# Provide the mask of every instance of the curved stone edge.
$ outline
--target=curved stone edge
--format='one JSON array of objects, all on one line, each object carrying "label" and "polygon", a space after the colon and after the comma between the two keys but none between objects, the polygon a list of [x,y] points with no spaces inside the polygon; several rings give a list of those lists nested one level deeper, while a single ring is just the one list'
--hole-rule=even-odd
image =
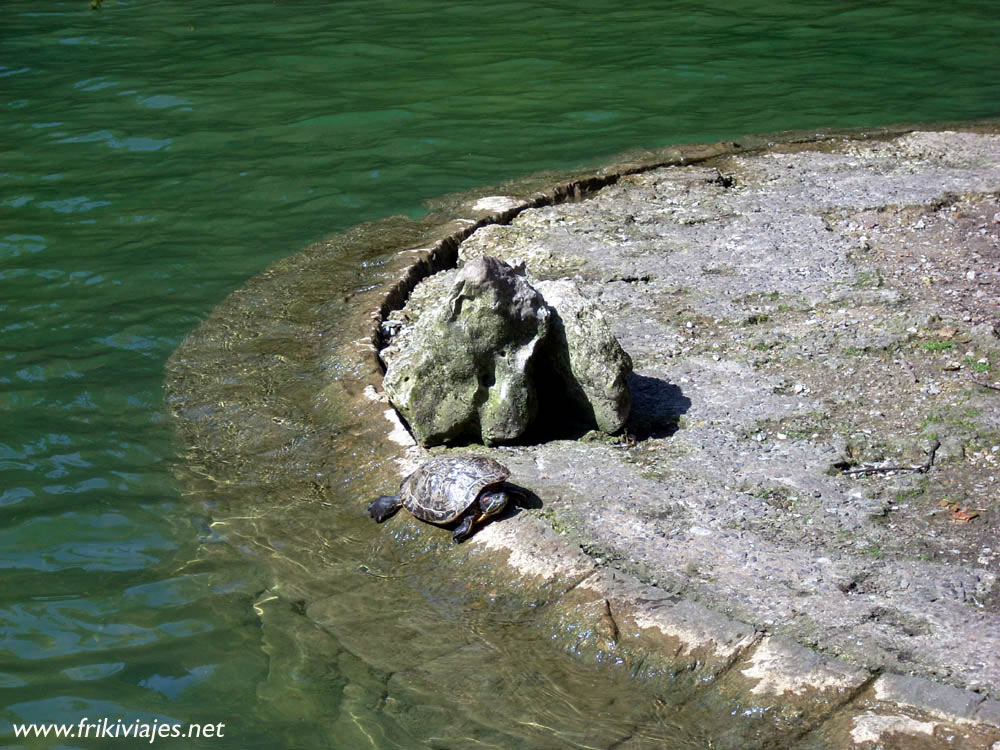
[{"label": "curved stone edge", "polygon": [[[839,743],[849,737],[852,744],[867,747],[889,739],[905,747],[910,738],[926,742],[937,738],[941,746],[1000,749],[1000,701],[924,678],[869,671],[807,648],[786,637],[772,635],[688,599],[672,596],[616,569],[599,567],[585,552],[566,543],[547,523],[524,514],[481,529],[468,545],[505,556],[506,564],[520,576],[564,591],[557,602],[565,615],[583,621],[590,620],[612,647],[620,640],[631,640],[641,647],[652,648],[682,670],[698,671],[701,680],[733,695],[752,696],[756,705],[779,715],[797,718],[796,733],[805,746],[825,747],[810,741],[832,731]],[[404,250],[395,256],[393,282],[375,293],[379,301],[370,314],[371,323],[365,343],[375,381],[382,369],[377,356],[381,333],[380,324],[391,311],[401,307],[416,284],[429,275],[456,265],[459,244],[481,226],[510,223],[521,211],[581,199],[630,175],[670,166],[687,166],[729,154],[762,152],[773,147],[815,149],[849,140],[891,139],[918,128],[904,127],[755,137],[749,140],[671,148],[625,156],[597,169],[565,178],[526,195],[515,189],[509,194],[486,194],[447,209],[465,215],[442,225],[438,241]],[[919,130],[948,129],[968,131],[997,128],[995,120],[978,123],[922,125]],[[408,464],[411,468],[419,450],[411,446]]]},{"label": "curved stone edge", "polygon": [[598,566],[584,551],[571,546],[542,520],[525,514],[482,528],[468,544],[501,556],[517,575],[537,585],[563,591],[556,604],[562,616],[587,625],[602,633],[612,651],[618,643],[634,650],[652,650],[672,665],[675,676],[689,674],[704,686],[702,695],[691,702],[707,701],[710,690],[757,711],[769,712],[795,727],[793,734],[808,747],[813,736],[826,735],[827,741],[817,738],[815,747],[843,746],[882,742],[892,734],[903,748],[910,739],[928,740],[945,734],[964,737],[964,741],[940,746],[1000,749],[1000,702],[924,678],[869,671],[802,646],[790,638],[762,631],[688,599],[671,595],[614,568]]}]

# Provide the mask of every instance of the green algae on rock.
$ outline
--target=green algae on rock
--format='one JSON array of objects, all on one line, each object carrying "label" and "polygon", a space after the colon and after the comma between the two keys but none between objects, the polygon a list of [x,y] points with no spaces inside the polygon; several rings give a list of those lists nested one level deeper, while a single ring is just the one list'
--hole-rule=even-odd
[{"label": "green algae on rock", "polygon": [[383,385],[388,396],[406,420],[420,444],[431,445],[465,439],[481,440],[488,445],[513,441],[523,435],[537,412],[537,395],[527,367],[549,329],[551,312],[538,292],[508,265],[489,257],[464,266],[447,296],[398,336],[381,354],[387,368]]}]

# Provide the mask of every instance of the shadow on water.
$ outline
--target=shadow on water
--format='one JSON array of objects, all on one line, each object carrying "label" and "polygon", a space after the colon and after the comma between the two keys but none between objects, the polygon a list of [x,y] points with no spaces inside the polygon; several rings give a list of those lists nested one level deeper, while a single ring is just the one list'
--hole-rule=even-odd
[{"label": "shadow on water", "polygon": [[627,423],[627,429],[639,440],[670,437],[679,429],[681,416],[687,412],[691,405],[691,401],[677,385],[658,378],[632,373],[629,377],[629,383],[632,393],[632,407]]}]

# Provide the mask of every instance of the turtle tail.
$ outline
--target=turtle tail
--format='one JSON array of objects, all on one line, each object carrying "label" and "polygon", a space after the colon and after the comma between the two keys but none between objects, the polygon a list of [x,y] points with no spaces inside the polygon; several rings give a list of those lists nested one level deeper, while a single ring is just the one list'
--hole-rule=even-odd
[{"label": "turtle tail", "polygon": [[376,522],[381,523],[394,515],[402,506],[399,495],[389,496],[382,495],[372,501],[368,506],[368,511],[370,515]]}]

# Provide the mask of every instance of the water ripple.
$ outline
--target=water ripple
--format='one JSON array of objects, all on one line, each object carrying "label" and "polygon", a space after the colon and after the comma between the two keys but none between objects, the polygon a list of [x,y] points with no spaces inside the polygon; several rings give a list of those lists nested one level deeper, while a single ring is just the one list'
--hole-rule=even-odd
[{"label": "water ripple", "polygon": [[100,130],[85,135],[62,138],[56,142],[61,144],[103,142],[109,147],[115,149],[124,149],[137,152],[156,151],[167,148],[173,143],[174,138],[154,138],[142,136],[130,136],[120,137],[107,130]]},{"label": "water ripple", "polygon": [[76,681],[87,681],[98,680],[121,672],[126,666],[124,662],[110,662],[108,663],[99,663],[63,669],[61,673],[70,679]]}]

